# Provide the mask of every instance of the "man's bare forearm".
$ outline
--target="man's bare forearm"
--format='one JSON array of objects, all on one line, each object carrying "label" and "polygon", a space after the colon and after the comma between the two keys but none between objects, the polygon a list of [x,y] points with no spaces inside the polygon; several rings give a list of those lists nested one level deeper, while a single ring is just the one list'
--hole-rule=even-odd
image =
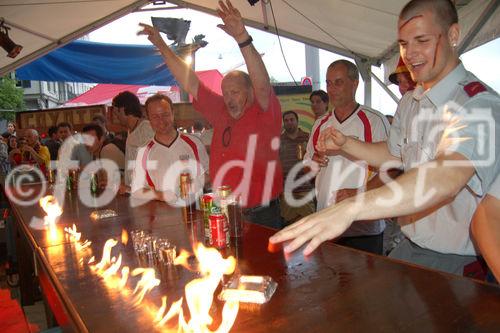
[{"label": "man's bare forearm", "polygon": [[194,72],[189,65],[182,60],[178,55],[174,53],[172,49],[164,42],[158,43],[157,47],[162,55],[166,65],[170,71],[182,88],[194,97],[197,98],[198,92],[199,80]]},{"label": "man's bare forearm", "polygon": [[[269,102],[269,95],[271,88],[270,79],[268,73],[261,56],[255,48],[253,44],[251,44],[240,49],[246,63],[249,75],[253,85],[257,100],[262,108],[265,110],[267,109]],[[238,43],[244,42],[248,37],[240,41],[241,38],[235,38]],[[249,36],[248,34],[245,35]]]},{"label": "man's bare forearm", "polygon": [[342,146],[342,150],[346,153],[352,156],[356,159],[366,161],[369,165],[374,167],[379,168],[385,163],[389,161],[393,162],[395,168],[396,165],[401,163],[400,159],[390,154],[388,147],[386,142],[382,142],[372,143],[364,142],[351,137],[347,137],[346,143]]},{"label": "man's bare forearm", "polygon": [[366,186],[366,190],[369,191],[380,187],[386,184],[389,180],[389,179],[393,180],[397,178],[398,176],[402,174],[402,171],[398,169],[391,169],[387,171],[379,171],[379,173],[367,182]]},{"label": "man's bare forearm", "polygon": [[479,247],[481,252],[497,281],[500,281],[500,204],[500,200],[492,196],[487,195],[477,208],[472,221],[472,228],[473,235]]},{"label": "man's bare forearm", "polygon": [[412,169],[400,176],[395,180],[383,186],[348,199],[355,209],[356,220],[371,220],[390,217],[410,215],[422,211],[448,199],[453,198],[467,183],[474,173],[474,169],[472,165],[465,167],[454,167],[444,166],[442,160],[425,163],[417,169]]}]

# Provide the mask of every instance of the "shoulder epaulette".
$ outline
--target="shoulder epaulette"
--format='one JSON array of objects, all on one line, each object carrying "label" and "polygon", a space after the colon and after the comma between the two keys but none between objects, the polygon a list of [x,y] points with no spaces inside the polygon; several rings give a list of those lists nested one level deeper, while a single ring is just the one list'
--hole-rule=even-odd
[{"label": "shoulder epaulette", "polygon": [[483,92],[487,90],[485,86],[480,82],[478,81],[473,81],[475,82],[471,82],[465,85],[464,88],[465,91],[469,97],[472,97],[479,93]]}]

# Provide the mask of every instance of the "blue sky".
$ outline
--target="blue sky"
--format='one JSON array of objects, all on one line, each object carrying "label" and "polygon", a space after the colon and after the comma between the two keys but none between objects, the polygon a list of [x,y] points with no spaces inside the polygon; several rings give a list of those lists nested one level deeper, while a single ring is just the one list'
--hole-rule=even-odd
[{"label": "blue sky", "polygon": [[[223,73],[232,69],[246,69],[241,66],[243,60],[235,42],[221,30],[215,26],[222,22],[219,18],[189,9],[180,9],[176,10],[143,12],[130,14],[99,29],[89,34],[89,40],[99,42],[129,44],[150,44],[146,37],[135,35],[139,31],[138,22],[150,23],[150,16],[176,17],[191,20],[191,28],[187,38],[187,42],[196,34],[205,34],[209,44],[196,53],[196,70],[217,69]],[[498,63],[500,52],[500,38],[466,53],[461,58],[466,68],[497,91],[500,91],[500,76],[498,76]],[[249,32],[253,36],[254,44],[259,52],[264,53],[263,59],[270,75],[278,81],[292,81],[291,75],[289,74],[279,47],[278,38],[274,35],[255,29],[249,28]],[[305,76],[305,57],[304,44],[281,37],[285,57],[294,78],[300,82],[301,78]],[[396,104],[377,83],[372,80],[372,107],[386,114],[393,114],[396,109]],[[320,49],[320,75],[321,89],[325,88],[324,78],[327,66],[333,61],[343,57]],[[358,101],[362,103],[365,99],[361,84],[356,96]],[[380,78],[384,77],[382,68],[372,67],[373,72]],[[391,84],[390,88],[398,95],[397,87]]]}]

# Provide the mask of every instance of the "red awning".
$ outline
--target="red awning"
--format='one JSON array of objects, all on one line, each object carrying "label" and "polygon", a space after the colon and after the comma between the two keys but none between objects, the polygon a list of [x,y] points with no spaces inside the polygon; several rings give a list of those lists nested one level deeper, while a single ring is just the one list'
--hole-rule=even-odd
[{"label": "red awning", "polygon": [[[103,104],[110,105],[113,98],[115,96],[121,92],[128,91],[135,93],[143,104],[147,98],[156,93],[161,93],[170,97],[174,103],[180,102],[180,91],[178,86],[155,86],[133,85],[107,84],[97,84],[97,85],[85,93],[65,103],[62,107],[82,106],[91,105],[99,105]],[[221,94],[221,84],[223,76],[218,70],[207,70],[205,71],[198,71],[196,73],[201,82],[202,82],[211,89],[220,94]]]}]

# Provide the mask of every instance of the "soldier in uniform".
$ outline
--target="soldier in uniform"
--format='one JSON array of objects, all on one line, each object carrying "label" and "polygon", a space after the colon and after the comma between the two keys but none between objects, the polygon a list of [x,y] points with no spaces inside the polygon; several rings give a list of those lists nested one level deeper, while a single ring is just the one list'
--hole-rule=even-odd
[{"label": "soldier in uniform", "polygon": [[[318,143],[320,150],[339,150],[357,158],[364,159],[372,166],[379,167],[389,161],[392,167],[399,164],[406,172],[394,181],[374,190],[359,194],[299,221],[271,237],[270,242],[275,243],[292,240],[285,248],[285,252],[293,251],[309,240],[303,254],[309,254],[323,241],[337,237],[349,227],[354,220],[369,220],[397,216],[405,216],[399,221],[406,238],[390,253],[392,257],[435,269],[463,275],[464,268],[475,261],[477,253],[470,236],[469,228],[472,216],[480,199],[487,193],[499,170],[498,154],[500,150],[494,141],[494,132],[499,136],[500,100],[498,95],[465,69],[459,59],[456,47],[459,37],[457,10],[449,0],[412,0],[403,9],[399,17],[398,28],[400,52],[413,78],[420,85],[411,93],[407,93],[401,101],[392,125],[388,141],[375,144],[365,143],[345,136],[337,130],[324,131]],[[480,152],[489,152],[486,157]]]}]

